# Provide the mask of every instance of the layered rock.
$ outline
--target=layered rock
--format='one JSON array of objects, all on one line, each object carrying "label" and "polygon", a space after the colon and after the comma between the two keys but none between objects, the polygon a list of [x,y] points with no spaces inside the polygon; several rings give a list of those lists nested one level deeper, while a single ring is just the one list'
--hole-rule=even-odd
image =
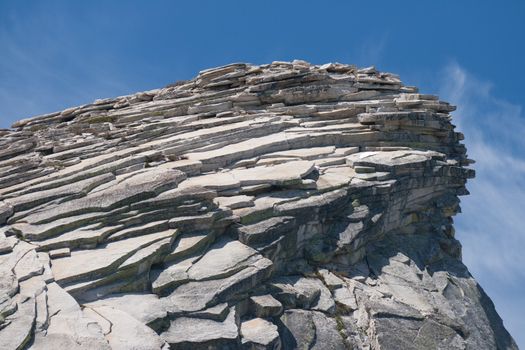
[{"label": "layered rock", "polygon": [[491,302],[461,262],[461,246],[455,238],[452,218],[459,210],[458,196],[468,194],[464,183],[474,175],[460,133],[454,131],[450,114],[455,107],[402,84],[396,75],[340,64],[312,65],[302,60],[257,66],[239,63],[203,71],[194,79],[151,91],[109,99],[14,123],[13,129],[0,131],[0,349],[211,349],[346,349],[517,349]]}]

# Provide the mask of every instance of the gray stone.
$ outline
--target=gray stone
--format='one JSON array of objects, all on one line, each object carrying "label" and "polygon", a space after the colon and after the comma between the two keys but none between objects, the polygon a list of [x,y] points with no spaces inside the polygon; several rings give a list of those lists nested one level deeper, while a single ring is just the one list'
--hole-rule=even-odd
[{"label": "gray stone", "polygon": [[331,290],[342,287],[344,282],[341,278],[338,277],[333,273],[328,270],[324,269],[319,269],[318,271],[322,278],[326,286]]},{"label": "gray stone", "polygon": [[206,279],[227,277],[251,265],[261,258],[257,251],[237,241],[221,240],[211,246],[206,254],[195,263],[191,267],[188,271],[188,275],[189,279],[197,281]]},{"label": "gray stone", "polygon": [[111,324],[110,332],[105,336],[112,350],[123,350],[128,349],[147,350],[162,349],[164,342],[154,331],[142,323],[124,312],[107,306],[99,306],[92,309]]},{"label": "gray stone", "polygon": [[7,200],[16,212],[26,210],[56,199],[69,196],[84,196],[92,189],[100,185],[115,179],[114,174],[104,174],[74,183],[51,189],[37,192],[38,193],[30,193],[15,197]]},{"label": "gray stone", "polygon": [[172,321],[168,330],[162,333],[161,336],[173,349],[235,349],[240,345],[239,336],[239,329],[235,308],[231,307],[229,313],[225,320],[221,322],[199,318],[183,317],[179,317]]},{"label": "gray stone", "polygon": [[85,197],[67,202],[53,209],[30,215],[26,220],[37,223],[44,223],[64,217],[88,212],[101,211],[106,211],[141,200],[153,197],[161,192],[174,188],[180,182],[185,178],[184,174],[176,170],[165,170],[161,169],[141,173],[123,180],[108,191],[97,192],[93,192]]},{"label": "gray stone", "polygon": [[281,334],[282,336],[283,348],[291,348],[328,349],[344,349],[346,348],[342,335],[338,333],[336,321],[323,315],[321,312],[292,309],[286,310],[280,319],[282,323]]},{"label": "gray stone", "polygon": [[241,323],[240,331],[242,338],[242,347],[248,349],[281,349],[281,344],[277,326],[261,318],[253,318],[255,319],[248,320]]},{"label": "gray stone", "polygon": [[295,227],[295,219],[292,217],[274,217],[264,220],[252,225],[242,226],[238,228],[239,240],[244,243],[251,246],[256,245],[267,244],[272,242],[281,236],[286,234]]},{"label": "gray stone", "polygon": [[35,299],[32,298],[20,303],[19,301],[16,312],[8,317],[6,326],[0,330],[0,349],[22,349],[27,345],[31,338],[33,325],[34,325],[36,316]]},{"label": "gray stone", "polygon": [[49,253],[50,258],[57,259],[55,258],[68,257],[72,254],[71,253],[70,248],[66,247],[64,248],[57,249],[55,250],[51,250]]},{"label": "gray stone", "polygon": [[76,301],[56,283],[52,283],[48,285],[47,297],[48,311],[50,316],[49,323],[45,333],[37,333],[30,349],[41,349],[60,348],[64,346],[73,349],[111,349],[104,336],[101,326],[94,320],[85,315]]},{"label": "gray stone", "polygon": [[290,276],[286,277],[281,277],[272,281],[271,286],[274,295],[278,300],[282,302],[285,307],[290,308],[298,307],[307,309],[318,310],[329,313],[333,313],[335,310],[335,304],[330,292],[326,286],[319,280],[314,278],[307,278],[296,276]]},{"label": "gray stone", "polygon": [[227,207],[231,209],[235,209],[253,206],[253,196],[241,195],[237,196],[225,197],[217,197],[216,196],[215,201],[219,206],[223,207]]},{"label": "gray stone", "polygon": [[120,310],[127,313],[135,319],[152,328],[155,329],[158,323],[162,323],[162,320],[167,317],[168,310],[170,310],[169,306],[165,300],[159,298],[157,295],[148,293],[127,293],[125,294],[113,294],[99,300],[85,304],[86,306],[93,307],[105,306]]},{"label": "gray stone", "polygon": [[[138,250],[165,238],[169,238],[173,236],[175,232],[171,230],[165,231],[109,243],[105,246],[98,249],[77,251],[72,252],[70,256],[57,259],[53,261],[52,270],[57,282],[70,282],[84,278],[86,276],[101,276],[106,275],[114,271],[134,253]],[[105,252],[104,254],[100,254],[98,250]]]},{"label": "gray stone", "polygon": [[226,317],[229,313],[229,308],[227,303],[222,303],[209,308],[208,308],[204,310],[191,313],[191,317],[201,318],[206,319],[218,321],[224,321]]},{"label": "gray stone", "polygon": [[489,299],[461,262],[461,245],[455,238],[452,217],[460,211],[458,196],[467,194],[466,181],[474,176],[461,133],[456,132],[450,113],[455,108],[437,97],[418,93],[416,87],[404,86],[397,75],[340,63],[319,65],[299,60],[258,65],[239,63],[202,71],[197,77],[158,89],[94,102],[14,123],[15,129],[0,130],[0,348],[28,347],[33,349],[188,348],[431,349],[518,349]]},{"label": "gray stone", "polygon": [[171,303],[176,307],[182,311],[198,311],[210,306],[217,301],[222,301],[230,299],[239,294],[245,293],[265,281],[270,276],[272,265],[271,261],[265,258],[258,259],[251,265],[228,277],[221,279],[215,279],[207,281],[191,281],[176,288],[168,297]]},{"label": "gray stone", "polygon": [[42,274],[44,270],[44,266],[42,264],[39,260],[37,254],[35,250],[30,250],[22,256],[23,257],[19,260],[14,268],[15,275],[16,275],[19,281],[22,281],[30,278],[34,276]]},{"label": "gray stone", "polygon": [[0,231],[0,254],[9,253],[12,251],[17,242],[17,239],[13,237],[6,237],[4,233]]},{"label": "gray stone", "polygon": [[252,296],[250,299],[253,314],[260,318],[265,318],[269,317],[278,316],[282,313],[283,309],[282,304],[271,295],[267,294],[268,295]]},{"label": "gray stone", "polygon": [[7,203],[3,202],[5,201],[0,201],[0,224],[2,224],[6,222],[8,218],[12,215],[14,211],[12,206]]}]

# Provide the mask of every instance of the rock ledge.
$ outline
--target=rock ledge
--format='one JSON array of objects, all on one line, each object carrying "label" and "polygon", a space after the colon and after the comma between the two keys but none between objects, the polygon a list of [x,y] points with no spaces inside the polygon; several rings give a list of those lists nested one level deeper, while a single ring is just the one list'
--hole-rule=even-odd
[{"label": "rock ledge", "polygon": [[415,87],[404,86],[397,75],[338,63],[314,65],[299,60],[257,66],[239,63],[203,71],[195,78],[160,89],[114,98],[16,122],[10,130],[0,130],[0,349],[467,349],[517,349],[491,302],[461,262],[461,245],[455,238],[452,217],[459,211],[459,196],[468,194],[464,183],[474,176],[460,133],[454,131],[450,114],[454,107],[432,95],[419,94]]}]

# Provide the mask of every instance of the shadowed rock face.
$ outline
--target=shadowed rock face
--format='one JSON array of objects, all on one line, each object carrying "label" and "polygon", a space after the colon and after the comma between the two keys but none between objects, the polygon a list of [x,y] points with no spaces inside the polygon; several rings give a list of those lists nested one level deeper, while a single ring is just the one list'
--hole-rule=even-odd
[{"label": "shadowed rock face", "polygon": [[156,90],[110,99],[15,123],[12,130],[0,130],[0,349],[517,349],[488,297],[461,262],[461,245],[454,237],[452,217],[460,210],[458,196],[468,194],[464,183],[474,175],[460,133],[455,132],[449,113],[455,108],[433,96],[419,94],[416,88],[404,86],[396,75],[341,64],[311,65],[301,60],[258,66],[240,63],[203,71],[194,79]]}]

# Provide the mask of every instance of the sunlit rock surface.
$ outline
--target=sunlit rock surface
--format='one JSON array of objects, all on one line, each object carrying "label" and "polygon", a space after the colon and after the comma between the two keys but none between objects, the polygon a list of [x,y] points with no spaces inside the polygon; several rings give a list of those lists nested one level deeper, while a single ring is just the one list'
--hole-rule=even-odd
[{"label": "sunlit rock surface", "polygon": [[302,60],[257,66],[240,63],[203,71],[193,80],[179,82],[161,89],[108,99],[15,123],[12,130],[0,130],[0,349],[484,349],[517,349],[491,302],[461,262],[461,245],[455,238],[452,218],[459,210],[458,196],[468,194],[464,183],[474,176],[460,133],[454,131],[449,113],[455,108],[431,95],[420,94],[415,87],[404,86],[396,75],[342,64],[312,65]]}]

